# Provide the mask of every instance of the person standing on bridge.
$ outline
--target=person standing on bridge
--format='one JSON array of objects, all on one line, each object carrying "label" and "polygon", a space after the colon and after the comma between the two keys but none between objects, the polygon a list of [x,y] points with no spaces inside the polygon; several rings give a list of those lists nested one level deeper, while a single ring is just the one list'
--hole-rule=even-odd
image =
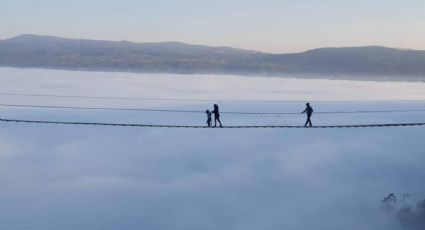
[{"label": "person standing on bridge", "polygon": [[215,124],[214,127],[217,127],[217,120],[219,123],[221,128],[222,126],[223,128],[221,121],[220,122],[220,117],[219,108],[217,104],[214,104],[214,110],[212,112],[214,115],[214,120]]},{"label": "person standing on bridge", "polygon": [[312,127],[311,117],[313,113],[313,109],[308,102],[307,104],[306,102],[306,108],[301,114],[307,113],[305,114],[307,114],[307,118],[306,122],[304,126],[307,127],[308,124],[310,128],[311,127]]}]

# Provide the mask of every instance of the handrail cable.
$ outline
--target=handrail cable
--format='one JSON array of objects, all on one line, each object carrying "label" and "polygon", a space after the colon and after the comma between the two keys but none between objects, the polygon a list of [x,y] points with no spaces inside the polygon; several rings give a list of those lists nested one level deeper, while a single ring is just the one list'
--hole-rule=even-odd
[{"label": "handrail cable", "polygon": [[[85,110],[99,110],[122,111],[128,111],[151,112],[158,112],[181,113],[205,113],[204,111],[194,110],[163,109],[137,108],[122,108],[100,107],[88,107],[68,106],[46,105],[15,104],[0,104],[1,107],[31,108],[54,109],[62,109]],[[425,109],[396,109],[392,110],[367,110],[345,111],[318,111],[314,114],[345,114],[368,113],[400,113],[421,112],[425,112]],[[301,114],[298,112],[249,112],[227,111],[223,111],[222,114],[248,115],[296,115]]]}]

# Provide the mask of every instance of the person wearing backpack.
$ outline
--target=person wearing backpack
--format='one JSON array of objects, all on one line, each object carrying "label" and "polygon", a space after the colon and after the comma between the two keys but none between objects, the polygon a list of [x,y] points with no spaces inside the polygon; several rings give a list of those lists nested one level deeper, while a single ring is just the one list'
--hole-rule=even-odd
[{"label": "person wearing backpack", "polygon": [[307,113],[305,114],[307,114],[307,118],[306,122],[304,126],[307,127],[308,124],[310,128],[311,127],[312,127],[311,117],[313,113],[313,109],[308,102],[307,104],[306,102],[306,108],[301,114]]}]

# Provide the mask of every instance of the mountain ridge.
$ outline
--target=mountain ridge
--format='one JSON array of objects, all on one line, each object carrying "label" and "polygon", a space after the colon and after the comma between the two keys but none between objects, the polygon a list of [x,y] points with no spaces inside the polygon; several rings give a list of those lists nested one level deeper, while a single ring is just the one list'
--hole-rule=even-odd
[{"label": "mountain ridge", "polygon": [[141,43],[126,41],[118,41],[75,39],[27,34],[8,39],[0,40],[0,66],[8,67],[65,69],[76,70],[92,70],[155,73],[202,74],[231,74],[254,75],[267,75],[276,76],[288,74],[343,75],[356,75],[360,78],[384,76],[388,78],[400,79],[412,77],[425,79],[425,51],[421,50],[402,49],[379,46],[345,47],[328,47],[314,49],[299,53],[277,54],[266,53],[258,51],[240,49],[229,47],[217,47],[202,45],[193,45],[175,41]]}]

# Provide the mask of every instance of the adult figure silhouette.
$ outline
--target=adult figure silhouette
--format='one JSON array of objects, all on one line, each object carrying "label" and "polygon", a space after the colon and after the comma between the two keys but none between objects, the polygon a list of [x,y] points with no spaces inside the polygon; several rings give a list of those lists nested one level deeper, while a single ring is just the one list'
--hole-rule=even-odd
[{"label": "adult figure silhouette", "polygon": [[311,127],[312,127],[311,117],[313,113],[313,109],[308,102],[307,104],[306,102],[306,108],[301,114],[307,113],[305,114],[307,114],[307,118],[306,122],[304,126],[307,127],[308,124],[310,128]]},{"label": "adult figure silhouette", "polygon": [[220,117],[219,108],[217,104],[214,104],[214,110],[212,112],[214,115],[214,125],[215,123],[214,127],[217,127],[217,120],[219,123],[221,128],[222,126],[223,128],[221,121],[220,122]]}]

